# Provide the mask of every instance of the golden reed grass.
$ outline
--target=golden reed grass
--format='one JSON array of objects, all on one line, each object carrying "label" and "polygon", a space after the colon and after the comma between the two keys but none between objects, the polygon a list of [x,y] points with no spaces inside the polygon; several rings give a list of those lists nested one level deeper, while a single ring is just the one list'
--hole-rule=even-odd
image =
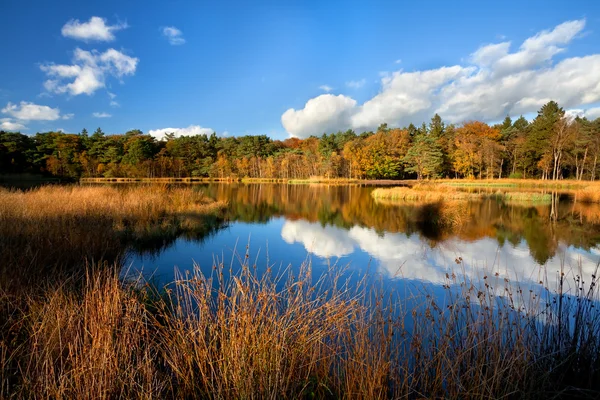
[{"label": "golden reed grass", "polygon": [[174,188],[159,185],[122,187],[94,186],[46,186],[26,191],[12,191],[0,188],[0,253],[4,261],[0,266],[0,282],[11,283],[3,272],[8,269],[13,282],[19,274],[25,279],[44,275],[31,272],[51,268],[53,274],[59,273],[59,269],[77,268],[86,263],[104,260],[114,262],[122,255],[125,245],[132,241],[148,240],[157,235],[175,234],[184,230],[200,229],[204,223],[203,218],[194,218],[218,214],[227,204],[213,201],[192,188]]},{"label": "golden reed grass", "polygon": [[443,185],[427,184],[418,184],[410,188],[406,187],[378,188],[373,190],[371,194],[374,199],[385,199],[403,201],[438,202],[452,200],[468,200],[495,199],[510,202],[528,202],[535,203],[551,201],[551,194],[546,193],[530,192],[504,191],[483,191],[471,192],[459,190],[453,187]]},{"label": "golden reed grass", "polygon": [[0,291],[0,307],[3,324],[0,336],[0,396],[15,398],[324,398],[541,398],[577,395],[589,399],[600,394],[600,319],[595,306],[598,300],[597,277],[585,284],[579,276],[560,275],[557,292],[544,288],[545,281],[534,291],[497,275],[484,277],[476,283],[449,272],[442,297],[415,285],[415,295],[385,292],[366,277],[356,283],[344,279],[344,272],[333,268],[320,277],[313,277],[309,262],[294,275],[291,270],[259,274],[246,262],[230,275],[220,263],[210,275],[204,275],[197,268],[192,275],[181,276],[162,293],[136,282],[122,283],[115,274],[97,271],[88,275],[82,290],[72,292],[59,283],[40,292],[18,297]]},{"label": "golden reed grass", "polygon": [[[163,291],[141,282],[119,279],[120,264],[92,263],[85,253],[85,245],[94,246],[93,255],[104,245],[116,251],[120,232],[147,221],[160,223],[193,212],[207,212],[220,207],[196,192],[161,188],[114,189],[110,188],[55,188],[0,193],[0,241],[4,265],[0,287],[0,398],[216,398],[538,398],[574,396],[596,398],[600,392],[600,316],[596,308],[599,299],[597,274],[584,278],[580,274],[559,272],[557,290],[550,289],[547,277],[535,288],[496,275],[483,277],[476,283],[465,277],[462,260],[457,259],[457,274],[449,272],[441,294],[418,284],[404,294],[387,291],[370,277],[350,280],[346,271],[331,267],[324,275],[314,276],[310,262],[295,270],[257,272],[249,262],[249,253],[240,256],[242,263],[233,272],[217,263],[210,274],[203,274],[198,267],[192,274],[180,276]],[[83,270],[57,275],[42,266],[69,262]],[[40,275],[33,285],[9,285],[21,271]]]}]

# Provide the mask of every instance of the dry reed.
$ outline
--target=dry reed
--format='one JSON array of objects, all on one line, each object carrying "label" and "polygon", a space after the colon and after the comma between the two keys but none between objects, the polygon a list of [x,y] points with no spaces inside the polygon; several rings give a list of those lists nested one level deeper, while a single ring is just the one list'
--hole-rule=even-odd
[{"label": "dry reed", "polygon": [[[51,270],[55,274],[57,269],[79,268],[86,262],[97,262],[101,260],[118,261],[127,245],[142,245],[157,238],[176,237],[178,233],[205,231],[210,223],[205,216],[218,214],[226,205],[222,202],[216,202],[190,188],[172,188],[165,186],[137,186],[117,188],[104,186],[74,186],[47,186],[27,191],[0,191],[0,253],[3,258],[0,272],[10,269],[10,276],[14,282],[20,274],[25,280],[40,275],[41,269]],[[0,273],[0,280],[10,285],[10,281],[3,280],[7,273]]]},{"label": "dry reed", "polygon": [[542,398],[571,395],[592,398],[600,393],[600,317],[595,306],[598,300],[597,278],[592,276],[586,286],[580,276],[560,275],[557,293],[544,288],[546,281],[534,290],[499,276],[486,276],[476,284],[458,274],[448,273],[443,297],[416,286],[417,295],[402,297],[384,292],[366,278],[352,285],[341,270],[331,269],[322,277],[313,277],[310,264],[306,264],[294,275],[291,270],[259,275],[247,262],[231,274],[219,263],[208,277],[197,270],[190,276],[180,277],[162,294],[137,283],[123,285],[114,274],[102,273],[90,274],[81,292],[72,292],[59,285],[20,299],[1,292],[0,304],[4,321],[0,337],[0,396],[19,398],[378,398]]},{"label": "dry reed", "polygon": [[[550,289],[547,277],[536,287],[523,286],[497,274],[472,281],[465,276],[463,261],[457,258],[456,274],[449,271],[442,295],[415,284],[415,295],[387,292],[369,277],[351,280],[343,269],[331,268],[322,276],[313,276],[310,262],[297,271],[290,269],[259,274],[249,262],[249,253],[239,256],[243,263],[233,272],[219,262],[207,276],[197,268],[160,291],[141,281],[121,282],[118,273],[120,265],[86,264],[85,248],[123,237],[114,234],[139,223],[162,223],[191,212],[204,213],[219,207],[195,192],[145,188],[129,189],[75,188],[45,188],[25,193],[0,191],[0,243],[8,281],[20,267],[32,270],[49,262],[72,262],[86,272],[82,283],[73,272],[65,278],[49,274],[41,276],[47,281],[34,286],[0,285],[0,398],[370,398],[539,398],[575,396],[596,399],[600,393],[600,315],[597,308],[599,298],[597,273],[584,277],[577,271],[558,271],[556,292]],[[109,235],[95,242],[91,234],[80,238],[90,222],[98,235]],[[16,249],[30,256],[20,258]],[[56,259],[45,254],[54,250]]]},{"label": "dry reed", "polygon": [[484,199],[494,199],[503,201],[539,203],[551,202],[551,195],[546,193],[531,192],[501,191],[490,192],[486,191],[470,192],[458,190],[452,187],[442,185],[426,184],[418,184],[411,188],[405,187],[381,188],[374,189],[371,194],[374,199],[385,199],[401,201],[438,202],[450,200],[465,200],[474,201]]}]

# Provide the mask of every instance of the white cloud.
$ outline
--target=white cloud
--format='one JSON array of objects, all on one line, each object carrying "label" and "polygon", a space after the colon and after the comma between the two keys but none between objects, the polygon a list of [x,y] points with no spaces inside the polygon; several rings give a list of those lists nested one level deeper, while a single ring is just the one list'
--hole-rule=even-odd
[{"label": "white cloud", "polygon": [[366,83],[366,78],[365,80],[364,78],[359,80],[346,82],[346,86],[351,87],[349,88],[357,89],[363,87]]},{"label": "white cloud", "polygon": [[395,72],[391,76],[382,78],[382,88],[381,92],[358,108],[352,117],[352,126],[358,129],[371,129],[383,122],[391,124],[400,124],[402,116],[413,115],[428,110],[433,104],[436,89],[465,73],[464,69],[458,65],[431,70],[407,73],[402,71]]},{"label": "white cloud", "polygon": [[74,116],[73,112],[68,114],[64,114],[61,118],[64,120],[69,120],[73,118]]},{"label": "white cloud", "polygon": [[597,118],[600,118],[600,107],[593,107],[595,108],[590,108],[584,111],[584,115],[590,120],[593,120]]},{"label": "white cloud", "polygon": [[303,109],[289,109],[282,115],[282,124],[291,135],[300,137],[351,128],[359,131],[374,129],[383,122],[393,125],[406,125],[411,122],[418,124],[429,119],[436,112],[449,122],[458,123],[473,119],[492,121],[501,119],[507,114],[515,116],[535,112],[547,101],[554,100],[567,109],[580,108],[600,102],[600,54],[554,60],[557,55],[564,52],[567,45],[581,33],[585,26],[585,19],[562,23],[551,30],[542,31],[525,40],[515,52],[510,52],[511,43],[507,41],[483,46],[471,54],[467,65],[444,66],[436,69],[410,72],[401,71],[381,74],[381,88],[378,94],[361,105],[349,96],[327,97],[319,96],[308,101]]},{"label": "white cloud", "polygon": [[585,115],[585,110],[581,109],[567,109],[569,110],[565,110],[566,117],[569,119],[573,119],[579,117],[584,117]]},{"label": "white cloud", "polygon": [[5,131],[16,131],[25,130],[26,128],[27,127],[22,124],[14,121],[9,118],[1,118],[0,121],[0,130]]},{"label": "white cloud", "polygon": [[211,135],[214,131],[213,129],[209,128],[202,127],[198,125],[191,125],[186,128],[166,128],[151,130],[148,133],[159,140],[165,138],[165,135],[169,133],[174,133],[176,137],[186,136],[207,135]]},{"label": "white cloud", "polygon": [[107,92],[108,95],[110,99],[109,105],[112,107],[120,107],[120,104],[114,99],[118,96],[117,95],[111,92]]},{"label": "white cloud", "polygon": [[112,117],[112,115],[108,113],[104,112],[95,112],[91,114],[93,115],[92,116],[96,118],[108,118]]},{"label": "white cloud", "polygon": [[318,135],[339,129],[345,130],[349,125],[350,118],[356,107],[356,101],[349,97],[342,95],[337,96],[329,94],[325,94],[309,100],[305,105],[304,108],[299,110],[289,109],[282,115],[281,120],[284,127],[291,135],[299,137],[307,137],[311,135]]},{"label": "white cloud", "polygon": [[111,26],[106,24],[106,20],[100,17],[92,16],[88,22],[81,22],[77,19],[73,19],[67,22],[62,28],[61,32],[64,37],[69,37],[77,40],[88,41],[112,41],[115,39],[114,32],[127,28],[127,23],[119,23]]},{"label": "white cloud", "polygon": [[165,36],[171,45],[181,45],[185,43],[186,42],[183,36],[183,35],[182,31],[175,27],[170,26],[172,27],[165,27],[161,28],[163,36]]},{"label": "white cloud", "polygon": [[120,79],[128,75],[134,75],[139,59],[125,54],[112,48],[102,53],[95,50],[87,51],[77,48],[74,50],[73,64],[69,65],[43,64],[39,67],[45,72],[49,78],[44,84],[45,89],[49,92],[58,93],[68,93],[72,95],[78,95],[83,94],[92,95],[96,90],[105,87],[106,78],[112,76]]},{"label": "white cloud", "polygon": [[397,59],[396,61],[395,59],[395,64],[401,64],[402,62],[402,60],[401,59]]},{"label": "white cloud", "polygon": [[503,43],[485,45],[481,47],[471,55],[471,61],[475,64],[483,66],[488,66],[493,64],[503,57],[507,55],[510,47],[510,42],[501,42]]},{"label": "white cloud", "polygon": [[333,87],[326,85],[322,85],[318,87],[320,88],[318,89],[320,89],[328,93],[332,91],[333,89]]},{"label": "white cloud", "polygon": [[6,107],[2,109],[2,113],[7,114],[17,119],[27,121],[31,120],[46,121],[52,121],[60,118],[60,112],[59,108],[52,108],[48,106],[38,105],[33,103],[21,101],[19,105],[13,104],[9,102]]}]

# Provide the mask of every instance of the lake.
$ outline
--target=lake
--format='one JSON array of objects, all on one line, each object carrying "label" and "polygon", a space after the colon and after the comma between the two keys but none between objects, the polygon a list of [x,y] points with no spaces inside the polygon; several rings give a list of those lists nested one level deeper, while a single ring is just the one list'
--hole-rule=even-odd
[{"label": "lake", "polygon": [[448,274],[455,272],[475,280],[494,275],[508,278],[526,285],[536,285],[542,280],[552,286],[562,266],[573,275],[589,276],[594,273],[600,257],[600,206],[593,204],[578,204],[566,195],[554,194],[552,204],[534,204],[523,202],[504,202],[492,199],[460,204],[460,221],[449,226],[432,223],[431,209],[420,203],[376,201],[370,194],[374,187],[353,186],[256,184],[199,184],[192,187],[215,199],[227,201],[226,223],[216,226],[203,236],[179,237],[155,248],[131,251],[127,260],[127,271],[140,271],[162,282],[173,281],[175,268],[180,271],[192,270],[195,265],[208,275],[215,264],[237,267],[246,259],[260,270],[290,266],[293,271],[308,260],[317,273],[333,265],[345,267],[356,276],[368,271],[377,275],[388,285],[399,286],[414,282],[438,287],[444,283]]},{"label": "lake", "polygon": [[[467,398],[480,393],[520,395],[574,392],[589,387],[597,390],[600,341],[600,322],[597,268],[600,233],[600,210],[585,191],[531,193],[497,193],[499,188],[468,188],[469,193],[427,184],[372,193],[377,188],[358,185],[230,184],[130,184],[43,186],[30,191],[0,191],[0,252],[5,260],[0,271],[0,364],[8,390],[29,390],[28,382],[80,379],[76,385],[86,391],[95,381],[110,382],[148,392],[144,382],[159,382],[155,397],[200,397],[217,392],[221,398],[253,396],[244,394],[272,390],[274,378],[291,398],[395,398],[408,397]],[[382,199],[382,193],[404,194],[408,201]],[[129,392],[116,390],[114,397],[127,397]],[[149,281],[138,280],[140,270]]]}]

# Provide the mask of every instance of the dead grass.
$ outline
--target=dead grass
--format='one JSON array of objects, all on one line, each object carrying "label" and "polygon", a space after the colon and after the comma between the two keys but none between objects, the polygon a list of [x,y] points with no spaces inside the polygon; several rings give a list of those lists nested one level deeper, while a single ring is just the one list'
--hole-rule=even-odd
[{"label": "dead grass", "polygon": [[600,203],[600,186],[596,185],[592,185],[594,186],[589,186],[582,189],[574,190],[568,192],[572,195],[575,202],[588,203]]},{"label": "dead grass", "polygon": [[442,185],[428,184],[418,184],[410,188],[406,187],[378,188],[372,191],[371,196],[376,199],[385,199],[397,201],[439,202],[456,200],[475,201],[485,199],[496,199],[501,201],[514,202],[547,203],[551,202],[551,194],[534,192],[500,191],[484,191],[472,192],[462,191],[452,187]]},{"label": "dead grass", "polygon": [[374,199],[384,199],[404,201],[438,202],[445,200],[468,200],[478,198],[472,194],[452,189],[453,188],[440,188],[440,190],[435,186],[427,186],[421,185],[414,188],[403,187],[385,188],[378,188],[373,190],[371,194]]},{"label": "dead grass", "polygon": [[[180,276],[162,291],[138,281],[123,283],[118,276],[119,264],[91,263],[99,250],[122,248],[123,232],[133,232],[144,224],[185,224],[189,215],[211,212],[221,207],[195,192],[164,187],[121,189],[101,187],[53,188],[24,192],[0,191],[0,248],[4,265],[0,282],[0,398],[216,398],[535,398],[564,397],[597,398],[600,394],[600,317],[597,273],[583,278],[580,271],[558,271],[556,292],[550,289],[547,277],[536,287],[523,286],[500,275],[485,276],[476,282],[466,278],[460,257],[452,273],[450,268],[441,295],[417,283],[409,293],[388,293],[369,277],[347,281],[347,271],[333,267],[323,276],[314,276],[309,262],[296,271],[290,269],[259,274],[251,264],[249,252],[240,256],[242,263],[232,272],[218,262],[208,276],[197,269],[190,275]],[[430,209],[446,223],[461,223],[461,201]],[[59,276],[41,269],[49,263],[69,263],[85,272],[82,282],[75,271]],[[41,273],[35,285],[11,285],[19,271]]]},{"label": "dead grass", "polygon": [[555,181],[551,180],[531,179],[512,179],[505,178],[501,179],[444,179],[432,181],[436,184],[440,184],[457,187],[506,187],[529,188],[567,189],[578,189],[590,186],[595,186],[600,187],[600,182],[569,180],[559,180]]},{"label": "dead grass", "polygon": [[61,286],[48,287],[40,293],[17,297],[0,291],[0,309],[3,316],[0,334],[0,396],[19,398],[466,398],[541,398],[574,395],[592,399],[600,393],[600,318],[595,306],[598,300],[597,278],[559,276],[558,292],[545,289],[546,282],[531,290],[500,276],[486,276],[476,283],[449,272],[443,296],[435,295],[416,285],[414,295],[386,294],[365,277],[358,285],[346,283],[343,271],[333,269],[319,278],[313,277],[308,263],[294,276],[291,271],[259,275],[246,263],[230,276],[221,263],[208,277],[197,270],[190,276],[178,278],[163,295],[136,282],[124,286],[115,275],[105,273],[89,274],[82,291],[72,292]]},{"label": "dead grass", "polygon": [[[142,244],[161,236],[166,237],[175,236],[179,233],[206,229],[207,220],[206,216],[218,214],[226,205],[221,202],[216,202],[191,188],[172,188],[158,185],[117,188],[102,186],[74,186],[47,186],[27,191],[0,190],[0,252],[4,262],[0,266],[0,272],[10,269],[10,276],[14,282],[20,274],[24,279],[42,275],[40,269],[49,270],[58,273],[57,269],[79,268],[87,262],[96,262],[107,259],[111,264],[118,261],[127,245],[131,243]],[[7,277],[6,273],[0,273],[0,281]],[[5,285],[12,282],[4,280]]]}]

